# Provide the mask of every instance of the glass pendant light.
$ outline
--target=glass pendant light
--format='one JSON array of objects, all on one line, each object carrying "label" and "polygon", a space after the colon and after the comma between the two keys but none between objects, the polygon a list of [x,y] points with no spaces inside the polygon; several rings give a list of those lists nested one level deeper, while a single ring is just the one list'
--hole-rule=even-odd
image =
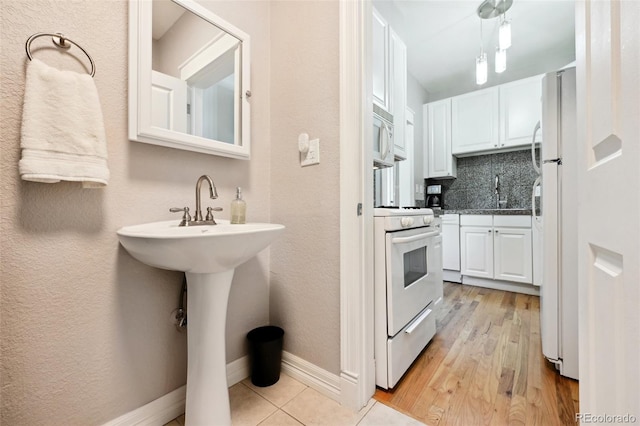
[{"label": "glass pendant light", "polygon": [[476,59],[476,83],[479,85],[485,84],[487,81],[488,73],[487,56],[485,52],[481,51],[480,55]]},{"label": "glass pendant light", "polygon": [[506,51],[511,45],[511,28],[510,21],[506,19],[506,13],[512,5],[514,0],[483,0],[476,10],[477,15],[480,19],[480,55],[476,57],[476,83],[479,85],[486,84],[488,77],[488,72],[487,55],[484,51],[483,44],[482,21],[498,18],[499,23],[498,30],[498,46],[495,51],[495,73],[503,73],[506,69]]},{"label": "glass pendant light", "polygon": [[482,20],[480,20],[480,55],[476,57],[476,84],[479,85],[485,84],[487,82],[488,72],[487,60],[487,56],[483,49],[482,23]]},{"label": "glass pendant light", "polygon": [[498,41],[499,47],[502,51],[508,49],[511,45],[511,29],[510,20],[507,20],[505,14],[502,15],[503,20],[499,27]]},{"label": "glass pendant light", "polygon": [[498,47],[497,46],[495,53],[495,72],[497,73],[501,73],[505,71],[506,69],[506,50],[503,50]]}]

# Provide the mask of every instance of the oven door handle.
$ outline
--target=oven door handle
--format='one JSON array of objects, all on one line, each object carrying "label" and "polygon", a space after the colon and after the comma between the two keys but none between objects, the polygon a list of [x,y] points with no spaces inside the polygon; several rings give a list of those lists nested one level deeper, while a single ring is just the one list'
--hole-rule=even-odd
[{"label": "oven door handle", "polygon": [[433,309],[427,309],[426,311],[413,321],[413,322],[405,331],[405,333],[410,334],[431,314],[432,310]]},{"label": "oven door handle", "polygon": [[394,244],[401,244],[413,242],[418,240],[437,236],[439,234],[438,230],[433,232],[426,233],[424,234],[420,234],[408,237],[395,237],[390,240]]}]

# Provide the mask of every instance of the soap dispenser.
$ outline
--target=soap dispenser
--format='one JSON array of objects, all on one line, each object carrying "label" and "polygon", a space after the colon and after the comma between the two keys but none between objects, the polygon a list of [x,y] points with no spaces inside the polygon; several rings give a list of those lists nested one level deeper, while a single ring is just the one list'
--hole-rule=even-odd
[{"label": "soap dispenser", "polygon": [[237,187],[236,192],[236,197],[231,203],[231,224],[244,224],[246,221],[246,202],[242,198],[241,187]]}]

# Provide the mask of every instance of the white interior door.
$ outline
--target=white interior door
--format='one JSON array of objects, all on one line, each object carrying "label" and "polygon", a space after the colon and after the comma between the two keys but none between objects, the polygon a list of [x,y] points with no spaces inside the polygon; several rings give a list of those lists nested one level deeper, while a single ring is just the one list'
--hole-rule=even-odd
[{"label": "white interior door", "polygon": [[[631,415],[640,420],[640,125],[640,12],[640,1],[604,1],[586,0],[577,2],[576,27],[577,87],[580,199],[578,254],[579,258],[580,376],[580,412],[596,415]],[[614,206],[616,210],[606,215],[600,206]]]},{"label": "white interior door", "polygon": [[187,86],[186,82],[174,77],[156,71],[152,71],[152,117],[151,124],[162,129],[172,130],[183,133],[187,133]]}]

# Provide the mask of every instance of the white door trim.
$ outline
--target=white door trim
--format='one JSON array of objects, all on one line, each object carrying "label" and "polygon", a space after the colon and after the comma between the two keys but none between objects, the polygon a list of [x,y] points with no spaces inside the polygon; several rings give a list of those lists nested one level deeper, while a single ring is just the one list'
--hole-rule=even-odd
[{"label": "white door trim", "polygon": [[[373,251],[373,183],[372,108],[373,97],[372,92],[371,47],[372,8],[370,0],[339,2],[340,14],[340,230],[340,286],[341,336],[340,387],[342,404],[356,410],[366,405],[375,392],[375,376],[373,338]],[[358,215],[359,202],[362,214]]]}]

